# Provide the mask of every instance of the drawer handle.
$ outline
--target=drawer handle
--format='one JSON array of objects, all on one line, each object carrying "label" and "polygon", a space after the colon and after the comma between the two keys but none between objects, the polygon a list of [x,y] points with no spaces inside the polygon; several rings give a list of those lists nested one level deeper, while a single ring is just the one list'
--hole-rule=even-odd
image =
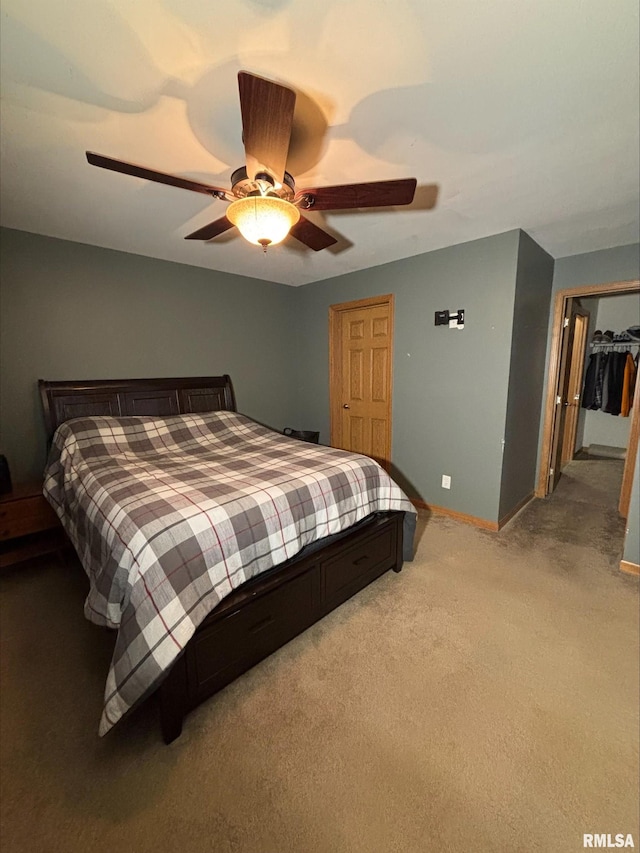
[{"label": "drawer handle", "polygon": [[255,634],[260,632],[273,623],[273,616],[269,616],[264,619],[249,629],[250,633]]},{"label": "drawer handle", "polygon": [[353,561],[353,565],[356,566],[368,560],[370,556],[366,555],[365,555]]}]

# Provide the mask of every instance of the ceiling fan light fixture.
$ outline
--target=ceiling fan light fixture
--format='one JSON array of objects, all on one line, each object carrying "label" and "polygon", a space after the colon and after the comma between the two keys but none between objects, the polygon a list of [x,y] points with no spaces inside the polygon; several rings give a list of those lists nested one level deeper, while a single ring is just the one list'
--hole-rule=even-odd
[{"label": "ceiling fan light fixture", "polygon": [[247,241],[264,248],[280,243],[291,231],[293,237],[314,251],[319,251],[337,243],[337,239],[299,211],[350,210],[364,208],[385,208],[411,204],[416,191],[417,178],[409,178],[307,188],[296,192],[295,179],[285,169],[292,137],[296,95],[292,89],[246,71],[240,71],[238,75],[243,140],[246,164],[231,173],[231,190],[159,171],[87,151],[86,156],[90,165],[155,182],[203,194],[221,201],[231,202],[226,214],[185,236],[187,240],[212,240],[236,226]]},{"label": "ceiling fan light fixture", "polygon": [[227,209],[226,216],[239,230],[242,235],[247,241],[256,245],[261,245],[266,251],[266,247],[282,242],[288,234],[290,230],[300,219],[300,214],[297,208],[289,202],[274,196],[249,196],[232,202]]}]

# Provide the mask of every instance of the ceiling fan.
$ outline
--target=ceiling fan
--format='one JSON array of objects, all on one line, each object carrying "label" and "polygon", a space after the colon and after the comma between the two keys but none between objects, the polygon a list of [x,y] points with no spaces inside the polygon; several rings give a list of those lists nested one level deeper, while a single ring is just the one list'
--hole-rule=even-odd
[{"label": "ceiling fan", "polygon": [[334,244],[338,240],[300,213],[309,210],[336,210],[403,205],[413,202],[416,186],[415,178],[321,187],[296,190],[294,179],[285,169],[291,135],[296,95],[291,89],[246,71],[240,71],[238,75],[246,165],[235,170],[231,176],[231,190],[168,174],[86,151],[87,161],[92,165],[141,178],[205,194],[230,203],[225,215],[188,235],[185,239],[208,241],[236,226],[247,240],[264,248],[279,243],[289,234],[313,250],[318,251]]}]

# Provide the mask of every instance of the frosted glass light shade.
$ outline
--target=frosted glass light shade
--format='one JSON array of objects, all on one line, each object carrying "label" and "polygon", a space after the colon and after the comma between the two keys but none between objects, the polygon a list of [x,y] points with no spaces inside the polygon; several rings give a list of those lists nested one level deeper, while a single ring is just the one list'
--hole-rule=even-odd
[{"label": "frosted glass light shade", "polygon": [[280,243],[287,235],[291,227],[299,221],[300,215],[298,210],[292,203],[273,196],[249,196],[232,202],[227,209],[226,216],[240,231],[243,237],[250,242],[264,247]]}]

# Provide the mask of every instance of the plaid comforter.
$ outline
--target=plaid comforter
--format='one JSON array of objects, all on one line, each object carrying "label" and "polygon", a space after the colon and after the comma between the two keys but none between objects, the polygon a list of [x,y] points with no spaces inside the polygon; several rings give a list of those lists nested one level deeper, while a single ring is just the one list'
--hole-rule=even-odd
[{"label": "plaid comforter", "polygon": [[75,547],[91,582],[84,615],[95,623],[117,629],[118,635],[106,685],[104,709],[98,733],[105,734],[127,711],[157,685],[209,612],[231,591],[250,578],[295,556],[303,546],[345,529],[374,512],[392,510],[416,512],[407,497],[378,464],[367,457],[284,437],[235,412],[167,417],[85,417],[66,422],[56,431],[46,470],[44,491]]}]

